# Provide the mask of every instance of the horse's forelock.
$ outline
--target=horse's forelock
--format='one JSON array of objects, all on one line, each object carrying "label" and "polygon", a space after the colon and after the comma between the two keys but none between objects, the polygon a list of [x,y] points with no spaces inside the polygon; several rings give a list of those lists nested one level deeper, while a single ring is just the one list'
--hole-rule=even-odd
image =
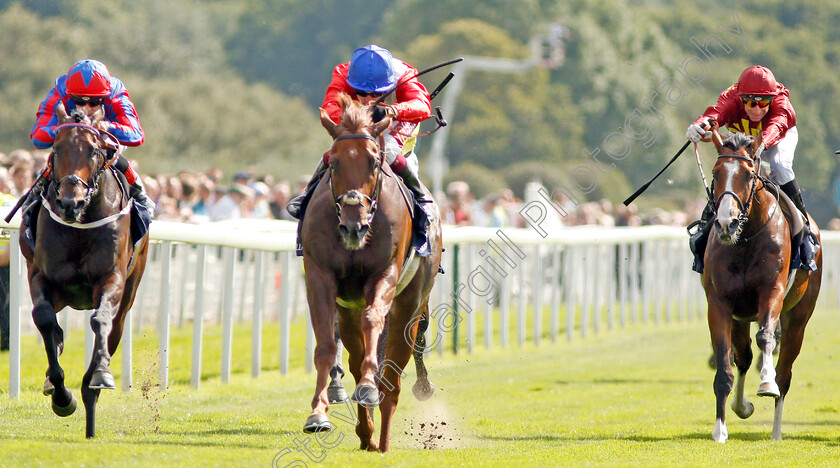
[{"label": "horse's forelock", "polygon": [[89,124],[90,120],[83,108],[75,108],[71,113],[69,117],[76,123],[80,123]]},{"label": "horse's forelock", "polygon": [[731,150],[736,151],[743,149],[753,144],[754,140],[753,137],[740,132],[731,135],[727,139],[722,142],[722,146]]},{"label": "horse's forelock", "polygon": [[371,114],[366,106],[361,105],[360,103],[351,99],[348,95],[341,93],[338,97],[339,102],[343,110],[343,112],[340,124],[347,130],[352,133],[361,133],[365,128],[371,124]]}]

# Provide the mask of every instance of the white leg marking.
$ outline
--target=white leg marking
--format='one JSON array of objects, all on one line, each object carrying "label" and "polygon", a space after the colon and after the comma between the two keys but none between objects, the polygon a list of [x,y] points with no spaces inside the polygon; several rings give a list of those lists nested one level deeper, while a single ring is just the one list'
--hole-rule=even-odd
[{"label": "white leg marking", "polygon": [[762,351],[761,360],[762,358],[762,364],[760,372],[761,382],[759,387],[758,394],[762,396],[772,396],[776,397],[780,394],[778,386],[775,381],[776,374],[773,362],[772,352],[766,352]]},{"label": "white leg marking", "polygon": [[737,377],[734,395],[731,405],[732,410],[742,419],[746,419],[752,415],[754,411],[754,406],[748,401],[746,399],[744,395],[745,379],[745,375],[739,372]]},{"label": "white leg marking", "polygon": [[782,415],[784,399],[785,398],[781,397],[776,399],[774,415],[773,429],[772,431],[771,440],[782,440],[781,428],[782,420]]},{"label": "white leg marking", "polygon": [[713,433],[713,438],[716,442],[721,443],[725,443],[728,438],[728,432],[724,421],[720,419],[716,419],[715,426]]}]

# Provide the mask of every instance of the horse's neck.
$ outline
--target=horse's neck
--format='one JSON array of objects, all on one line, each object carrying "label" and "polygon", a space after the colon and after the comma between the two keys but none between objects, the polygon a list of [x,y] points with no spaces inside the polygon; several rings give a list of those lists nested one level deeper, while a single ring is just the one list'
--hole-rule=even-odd
[{"label": "horse's neck", "polygon": [[104,169],[104,171],[100,177],[98,192],[92,197],[91,202],[92,214],[97,218],[102,218],[113,215],[121,211],[127,201],[127,195],[123,194],[123,189],[116,175],[112,173],[112,168]]},{"label": "horse's neck", "polygon": [[746,238],[757,233],[766,227],[773,217],[781,213],[779,202],[769,191],[768,185],[764,185],[759,189],[757,189],[751,203],[748,219],[744,230],[743,237]]}]

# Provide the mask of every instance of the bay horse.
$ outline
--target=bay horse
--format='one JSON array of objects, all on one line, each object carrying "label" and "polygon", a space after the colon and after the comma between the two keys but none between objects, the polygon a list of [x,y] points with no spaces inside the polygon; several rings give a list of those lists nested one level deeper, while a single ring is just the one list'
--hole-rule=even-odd
[{"label": "bay horse", "polygon": [[80,310],[94,310],[90,322],[95,338],[90,364],[82,379],[81,393],[86,412],[86,438],[95,437],[95,408],[101,389],[117,388],[108,364],[120,341],[126,315],[133,302],[145,266],[148,247],[148,232],[135,244],[130,240],[130,199],[120,186],[112,165],[116,157],[109,158],[107,150],[118,147],[114,138],[96,128],[104,113],[102,107],[89,118],[80,108],[68,116],[62,103],[57,108],[58,124],[53,149],[48,162],[51,178],[43,193],[41,209],[32,215],[35,230],[34,249],[26,240],[22,225],[20,246],[27,263],[29,285],[33,306],[33,320],[43,338],[48,362],[44,394],[51,395],[53,412],[65,418],[75,411],[78,401],[65,385],[65,374],[59,363],[59,357],[63,350],[63,332],[55,315],[66,306]]},{"label": "bay horse", "polygon": [[[392,418],[399,400],[401,375],[413,351],[418,378],[414,393],[420,399],[429,398],[433,389],[427,378],[421,355],[425,345],[423,334],[429,318],[429,295],[440,264],[442,248],[439,216],[430,220],[429,237],[433,255],[423,258],[413,255],[410,208],[398,184],[398,179],[385,161],[380,136],[391,124],[390,116],[377,123],[371,121],[372,108],[340,95],[343,112],[340,124],[335,124],[321,108],[320,121],[333,140],[325,181],[318,185],[308,206],[301,233],[308,303],[316,341],[314,356],[317,378],[311,413],[304,425],[304,432],[317,432],[334,428],[326,414],[329,408],[327,385],[337,348],[334,339],[334,316],[337,309],[340,337],[349,354],[349,368],[357,385],[351,399],[358,404],[356,432],[361,441],[359,449],[388,452]],[[373,410],[378,404],[382,418],[379,442],[374,441]],[[401,275],[414,270],[413,277]]]},{"label": "bay horse", "polygon": [[[755,406],[744,398],[744,380],[752,359],[750,322],[758,322],[756,342],[760,351],[759,366],[760,383],[756,395],[776,398],[771,440],[781,440],[782,411],[785,397],[790,388],[792,366],[800,352],[806,326],[814,310],[821,284],[822,251],[816,255],[817,270],[791,269],[792,249],[789,223],[781,208],[779,188],[760,175],[760,140],[737,132],[724,141],[713,125],[712,138],[719,156],[714,166],[712,193],[716,214],[704,260],[706,266],[702,279],[708,304],[708,320],[716,368],[714,391],[716,398],[716,420],[712,438],[719,443],[727,442],[728,434],[725,422],[726,399],[734,387],[730,351],[739,372],[731,408],[743,420],[752,415]],[[778,363],[773,368],[773,352],[777,339],[775,335],[778,326],[782,327]],[[809,214],[811,230],[819,240],[819,228]]]}]

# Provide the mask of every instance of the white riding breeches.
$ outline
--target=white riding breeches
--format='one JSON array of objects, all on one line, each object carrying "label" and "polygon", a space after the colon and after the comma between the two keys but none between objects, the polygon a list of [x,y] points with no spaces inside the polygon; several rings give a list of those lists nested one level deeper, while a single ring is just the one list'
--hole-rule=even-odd
[{"label": "white riding breeches", "polygon": [[770,179],[774,182],[781,186],[795,179],[793,168],[794,153],[798,142],[798,131],[795,126],[788,129],[784,137],[774,146],[765,149],[761,156],[762,158],[770,163]]}]

